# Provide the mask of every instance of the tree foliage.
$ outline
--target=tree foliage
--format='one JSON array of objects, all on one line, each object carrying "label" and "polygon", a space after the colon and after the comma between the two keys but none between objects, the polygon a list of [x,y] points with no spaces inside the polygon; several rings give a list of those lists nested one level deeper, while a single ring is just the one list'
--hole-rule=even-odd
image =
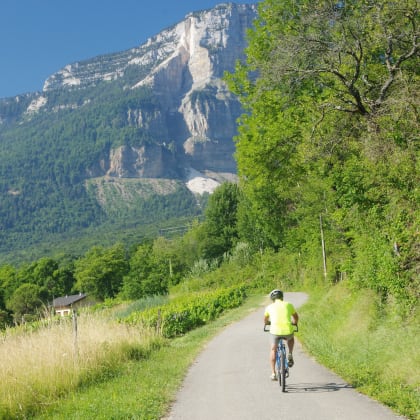
[{"label": "tree foliage", "polygon": [[87,293],[100,300],[107,298],[112,298],[116,296],[120,289],[123,280],[123,276],[127,273],[128,265],[123,245],[119,243],[108,249],[101,247],[94,247],[82,258],[75,262],[75,272],[74,274],[76,279],[75,290]]},{"label": "tree foliage", "polygon": [[[419,250],[415,243],[418,238],[419,209],[419,142],[418,93],[419,84],[418,3],[413,0],[399,2],[374,0],[333,2],[283,1],[266,0],[259,4],[259,16],[250,34],[246,62],[237,64],[236,73],[226,76],[229,86],[239,97],[246,111],[241,118],[238,136],[236,140],[238,168],[249,209],[241,217],[243,226],[253,227],[258,246],[286,247],[309,256],[319,254],[319,218],[322,214],[329,258],[331,278],[345,273],[364,285],[381,291],[382,295],[406,293],[419,278]],[[380,275],[375,267],[383,267]]]},{"label": "tree foliage", "polygon": [[165,260],[165,258],[161,258],[153,252],[153,243],[146,243],[137,247],[130,259],[130,270],[127,276],[125,277],[121,295],[127,299],[137,299],[148,296],[167,294],[169,283],[170,270],[169,266],[170,260]]},{"label": "tree foliage", "polygon": [[201,245],[203,252],[203,257],[207,259],[220,258],[226,252],[233,248],[238,238],[237,225],[237,211],[238,203],[240,199],[238,186],[236,184],[225,182],[215,190],[213,194],[209,197],[208,205],[205,212],[205,221],[202,228],[203,230],[202,234]]},{"label": "tree foliage", "polygon": [[38,312],[42,308],[43,304],[41,297],[41,292],[40,287],[35,284],[28,283],[24,283],[16,289],[10,299],[7,303],[7,309],[11,310],[14,314],[15,320],[19,320],[26,315],[32,315]]}]

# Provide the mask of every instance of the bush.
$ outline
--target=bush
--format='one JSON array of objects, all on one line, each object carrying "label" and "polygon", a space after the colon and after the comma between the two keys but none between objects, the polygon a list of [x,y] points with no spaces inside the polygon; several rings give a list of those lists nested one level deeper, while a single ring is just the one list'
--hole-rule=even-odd
[{"label": "bush", "polygon": [[199,292],[177,298],[165,305],[147,309],[143,311],[133,313],[123,320],[130,324],[140,324],[144,326],[156,328],[163,336],[168,338],[183,334],[218,317],[227,309],[234,308],[241,305],[246,297],[246,289],[244,285],[221,289],[209,292]]}]

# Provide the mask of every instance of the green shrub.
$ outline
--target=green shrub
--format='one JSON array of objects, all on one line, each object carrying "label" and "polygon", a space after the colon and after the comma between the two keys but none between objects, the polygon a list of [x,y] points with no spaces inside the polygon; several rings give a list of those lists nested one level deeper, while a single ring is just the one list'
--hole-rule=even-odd
[{"label": "green shrub", "polygon": [[234,308],[241,305],[246,297],[246,287],[243,285],[207,292],[199,292],[179,297],[169,302],[168,304],[133,313],[123,320],[130,324],[140,324],[144,326],[155,328],[160,331],[163,336],[168,338],[183,334],[207,322],[216,318],[227,309]]}]

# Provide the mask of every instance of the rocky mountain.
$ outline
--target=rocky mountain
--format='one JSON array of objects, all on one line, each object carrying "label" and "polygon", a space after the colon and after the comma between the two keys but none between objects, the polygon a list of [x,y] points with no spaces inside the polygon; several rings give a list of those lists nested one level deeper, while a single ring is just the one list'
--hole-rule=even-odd
[{"label": "rocky mountain", "polygon": [[[74,213],[80,214],[80,207],[89,209],[78,225],[89,226],[93,220],[103,219],[109,212],[99,194],[105,191],[97,186],[106,183],[113,190],[114,202],[127,200],[124,180],[130,180],[130,189],[136,179],[141,186],[142,180],[160,179],[159,188],[153,191],[158,195],[174,194],[173,183],[194,193],[211,192],[221,181],[234,179],[236,172],[233,137],[236,133],[236,120],[241,112],[239,103],[228,90],[222,79],[224,72],[233,70],[236,60],[243,58],[247,31],[256,16],[256,5],[226,3],[209,10],[189,13],[184,20],[152,37],[139,47],[67,65],[46,80],[42,91],[0,100],[0,236],[11,229],[26,232],[34,229],[34,220],[44,212],[62,216],[49,218],[50,231],[67,231]],[[168,180],[168,189],[162,188],[163,180]],[[16,214],[16,207],[21,207],[20,216]],[[43,227],[44,216],[37,222]]]},{"label": "rocky mountain", "polygon": [[[199,171],[206,171],[235,173],[236,167],[233,157],[234,148],[232,138],[236,132],[235,121],[241,111],[238,102],[227,90],[221,79],[225,71],[232,71],[236,60],[242,58],[245,45],[245,34],[255,16],[255,5],[238,5],[230,3],[220,5],[211,10],[191,13],[181,22],[151,38],[144,45],[121,52],[67,65],[45,81],[43,91],[32,98],[24,113],[27,118],[37,113],[58,112],[65,109],[78,109],[88,106],[92,101],[89,88],[107,89],[114,82],[122,83],[123,91],[146,87],[151,89],[156,105],[153,110],[129,106],[125,116],[125,124],[146,130],[155,140],[153,144],[136,147],[124,145],[111,149],[105,162],[101,163],[102,173],[114,177],[171,177],[181,173],[178,169],[191,167]],[[77,103],[70,103],[65,99],[61,102],[51,98],[51,91],[70,92],[76,91],[88,93],[85,98]],[[168,153],[169,145],[177,151],[176,159],[172,159],[174,154]]]}]

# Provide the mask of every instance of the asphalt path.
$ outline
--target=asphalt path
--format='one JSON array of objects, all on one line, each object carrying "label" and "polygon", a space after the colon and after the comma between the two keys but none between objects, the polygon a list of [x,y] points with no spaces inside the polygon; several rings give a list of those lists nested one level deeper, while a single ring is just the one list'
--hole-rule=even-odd
[{"label": "asphalt path", "polygon": [[[227,327],[209,343],[190,368],[169,414],[166,420],[278,420],[388,420],[402,419],[387,408],[357,392],[342,379],[317,363],[305,353],[297,339],[294,352],[295,365],[290,370],[286,392],[282,394],[278,381],[270,381],[269,350],[270,346],[269,333],[263,333],[263,321],[264,305],[241,320]],[[297,309],[307,299],[304,293],[285,293],[285,300],[292,302]]]}]

